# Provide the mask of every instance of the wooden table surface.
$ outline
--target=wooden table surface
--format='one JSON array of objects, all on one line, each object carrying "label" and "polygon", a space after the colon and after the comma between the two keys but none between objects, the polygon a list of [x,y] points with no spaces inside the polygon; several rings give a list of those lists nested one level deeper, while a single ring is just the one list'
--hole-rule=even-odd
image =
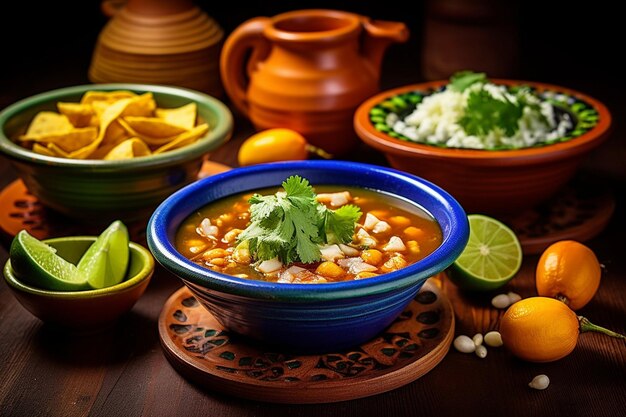
[{"label": "wooden table surface", "polygon": [[[177,373],[166,360],[159,343],[157,328],[157,318],[165,301],[182,283],[159,267],[147,291],[130,312],[112,328],[96,334],[71,334],[43,324],[20,305],[9,291],[4,280],[0,284],[0,416],[187,416],[274,416],[279,415],[316,416],[348,416],[487,415],[509,416],[562,415],[576,416],[623,415],[626,396],[626,343],[596,334],[583,334],[574,352],[562,360],[546,364],[530,364],[516,359],[503,349],[491,349],[485,359],[451,350],[441,363],[429,373],[416,381],[393,391],[362,399],[321,405],[286,405],[255,402],[227,396],[193,385]],[[611,223],[601,235],[588,243],[607,268],[595,299],[580,312],[593,321],[620,332],[626,331],[626,259],[623,255],[624,241],[624,194],[618,193],[618,207]],[[491,294],[475,295],[463,293],[446,280],[444,288],[455,306],[458,334],[472,334],[497,328],[501,312],[490,307]],[[538,256],[526,256],[521,272],[508,287],[526,297],[534,295],[533,274]],[[237,120],[236,138],[211,156],[213,160],[234,165],[237,147],[252,130],[244,120]],[[552,385],[545,391],[533,391],[526,385],[534,376],[543,373],[550,377]],[[0,160],[0,185],[5,185],[15,177],[7,160]],[[355,159],[384,164],[380,157],[363,147]],[[3,265],[7,257],[6,247],[0,250],[0,261]]]},{"label": "wooden table surface", "polygon": [[[108,417],[163,416],[207,416],[230,417],[257,416],[330,416],[353,417],[380,416],[544,416],[626,416],[626,343],[597,334],[583,334],[574,352],[562,360],[546,364],[531,364],[516,359],[503,349],[490,349],[485,359],[451,350],[439,365],[420,379],[393,391],[358,400],[316,405],[284,405],[249,401],[212,392],[187,381],[170,366],[162,351],[157,330],[157,318],[167,298],[182,285],[179,280],[159,267],[146,292],[130,312],[113,327],[95,334],[68,333],[43,324],[20,305],[8,289],[4,280],[0,280],[0,416],[101,416]],[[594,322],[622,333],[626,332],[626,258],[624,254],[626,230],[626,205],[623,134],[625,128],[618,121],[626,119],[622,98],[623,91],[608,81],[551,78],[541,80],[571,86],[603,100],[615,111],[616,129],[606,147],[586,161],[586,166],[612,187],[617,201],[617,207],[610,224],[600,235],[588,242],[606,268],[599,291],[591,303],[579,312]],[[82,54],[78,65],[52,60],[41,67],[21,68],[27,76],[7,83],[0,91],[0,108],[29,95],[57,87],[85,83],[85,64],[89,59],[87,51]],[[457,322],[456,333],[469,335],[497,328],[501,312],[489,307],[492,294],[464,294],[446,280],[444,288],[454,304]],[[248,123],[238,117],[233,139],[211,156],[212,160],[234,166],[239,145],[253,131]],[[537,256],[527,256],[519,274],[505,290],[513,290],[526,297],[535,295],[533,280]],[[414,67],[389,63],[383,83],[383,88],[417,82],[413,75]],[[376,152],[362,145],[349,159],[385,165],[385,160]],[[0,189],[14,180],[16,175],[7,160],[0,157]],[[537,374],[547,374],[552,382],[546,391],[533,391],[526,384]],[[8,258],[6,247],[0,247],[0,265]],[[398,52],[396,63],[404,62]]]}]

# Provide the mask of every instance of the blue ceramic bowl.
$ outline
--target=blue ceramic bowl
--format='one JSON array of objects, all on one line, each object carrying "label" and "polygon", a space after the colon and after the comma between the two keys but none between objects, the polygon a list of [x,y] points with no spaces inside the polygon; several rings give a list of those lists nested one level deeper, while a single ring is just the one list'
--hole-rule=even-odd
[{"label": "blue ceramic bowl", "polygon": [[[460,205],[444,190],[420,178],[385,167],[338,161],[300,161],[264,164],[241,168],[200,180],[179,190],[164,201],[151,216],[147,232],[148,245],[158,262],[184,282],[194,295],[224,326],[232,331],[273,344],[300,351],[321,352],[352,347],[371,339],[388,326],[403,310],[414,297],[427,278],[444,270],[460,255],[467,242],[469,231],[466,215]],[[443,233],[442,245],[431,254],[418,262],[398,271],[362,280],[323,284],[285,284],[243,279],[215,272],[200,266],[187,259],[177,251],[173,243],[178,228],[187,216],[209,203],[234,194],[280,185],[287,177],[296,174],[308,178],[312,184],[329,184],[361,187],[377,190],[395,195],[418,204],[438,221]]]}]

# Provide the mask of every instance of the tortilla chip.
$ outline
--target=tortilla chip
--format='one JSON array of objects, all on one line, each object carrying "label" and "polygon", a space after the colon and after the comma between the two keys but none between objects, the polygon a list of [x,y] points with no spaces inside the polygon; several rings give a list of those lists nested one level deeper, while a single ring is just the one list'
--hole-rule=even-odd
[{"label": "tortilla chip", "polygon": [[33,146],[32,150],[37,153],[40,154],[48,156],[57,156],[57,155],[46,147],[41,145],[38,143],[34,143]]},{"label": "tortilla chip", "polygon": [[106,160],[121,160],[150,155],[151,151],[145,142],[138,138],[132,138],[124,141],[116,146],[107,153],[103,159]]},{"label": "tortilla chip", "polygon": [[151,146],[160,146],[165,144],[175,139],[178,135],[170,137],[160,138],[154,138],[140,133],[135,130],[122,118],[121,118],[116,121],[122,126],[130,137],[138,137]]},{"label": "tortilla chip", "polygon": [[94,111],[91,105],[87,104],[74,103],[68,102],[57,102],[57,108],[60,113],[66,116],[74,127],[85,127],[89,126],[93,116],[94,116]]},{"label": "tortilla chip", "polygon": [[20,136],[16,139],[22,142],[22,146],[44,155],[78,159],[127,159],[151,154],[151,150],[161,153],[193,143],[210,129],[206,123],[195,127],[195,123],[201,123],[197,115],[197,104],[192,103],[176,108],[158,108],[152,92],[147,92],[139,95],[129,91],[119,90],[110,92],[96,91],[86,91],[79,103],[69,102],[57,102],[58,113],[47,111],[38,113],[28,126],[26,134]]},{"label": "tortilla chip", "polygon": [[54,156],[66,158],[71,158],[71,157],[70,153],[66,152],[54,143],[48,143],[47,145],[47,149],[54,154]]},{"label": "tortilla chip", "polygon": [[79,159],[87,159],[99,146],[108,130],[109,125],[117,119],[131,100],[130,98],[125,98],[113,103],[104,110],[100,119],[100,123],[98,137],[88,145],[80,149],[70,153],[69,157]]},{"label": "tortilla chip", "polygon": [[130,102],[121,115],[122,117],[130,116],[151,117],[156,109],[156,103],[151,92],[147,92],[139,96],[132,98]]},{"label": "tortilla chip", "polygon": [[158,154],[185,146],[190,144],[194,142],[198,139],[203,136],[208,132],[209,128],[208,124],[202,124],[192,129],[179,135],[171,141],[155,150],[152,154]]},{"label": "tortilla chip", "polygon": [[111,145],[114,146],[122,142],[127,139],[131,138],[133,135],[128,133],[124,127],[120,124],[121,118],[118,118],[112,122],[109,126],[101,143],[100,146],[107,146]]},{"label": "tortilla chip", "polygon": [[112,91],[108,92],[100,91],[87,91],[82,97],[80,103],[83,104],[92,104],[98,101],[109,102],[113,102],[118,101],[122,99],[128,98],[132,98],[138,95],[130,91],[124,90],[119,90],[117,91]]},{"label": "tortilla chip", "polygon": [[135,131],[141,135],[156,138],[168,138],[176,136],[187,131],[187,129],[174,125],[168,123],[158,118],[146,117],[136,117],[130,116],[124,118],[124,121]]},{"label": "tortilla chip", "polygon": [[43,111],[38,113],[28,127],[26,134],[19,137],[19,140],[25,141],[28,140],[35,140],[42,136],[67,133],[73,129],[74,127],[66,116],[58,113],[46,111]]},{"label": "tortilla chip", "polygon": [[84,128],[76,128],[69,132],[60,134],[55,134],[44,136],[40,136],[32,140],[37,142],[50,143],[54,143],[65,151],[68,152],[73,152],[88,145],[97,138],[98,132],[95,127],[88,127]]},{"label": "tortilla chip", "polygon": [[190,131],[196,124],[197,112],[197,107],[196,103],[190,103],[178,108],[166,109],[156,108],[155,113],[157,117],[172,125],[180,127]]}]

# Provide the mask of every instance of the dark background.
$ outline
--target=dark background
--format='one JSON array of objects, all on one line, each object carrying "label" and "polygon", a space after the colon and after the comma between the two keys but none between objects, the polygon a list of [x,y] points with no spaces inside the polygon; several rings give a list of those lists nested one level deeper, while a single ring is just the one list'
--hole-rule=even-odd
[{"label": "dark background", "polygon": [[[426,80],[429,55],[425,56],[425,44],[443,33],[433,33],[428,22],[448,25],[443,34],[453,35],[480,27],[494,32],[487,42],[474,42],[470,37],[456,36],[455,43],[439,47],[437,53],[450,56],[480,54],[490,56],[482,68],[475,64],[473,69],[482,70],[500,66],[499,70],[488,75],[546,82],[573,88],[594,96],[607,104],[614,115],[614,129],[610,140],[586,162],[588,168],[626,180],[626,147],[621,139],[626,111],[622,98],[626,90],[624,68],[619,62],[623,53],[624,23],[622,16],[609,1],[586,2],[582,7],[575,2],[549,1],[446,0],[408,2],[300,1],[213,2],[196,0],[196,4],[218,21],[227,35],[239,24],[248,18],[261,15],[270,16],[289,10],[307,8],[330,8],[352,11],[379,19],[404,21],[409,27],[412,35],[407,43],[390,47],[384,61],[380,87],[387,88]],[[89,82],[87,72],[98,34],[107,21],[101,10],[99,0],[76,2],[12,2],[1,15],[0,34],[4,50],[1,69],[5,73],[0,79],[0,108],[16,100],[51,88]],[[447,61],[451,70],[455,62]],[[515,60],[517,65],[507,64]]]}]

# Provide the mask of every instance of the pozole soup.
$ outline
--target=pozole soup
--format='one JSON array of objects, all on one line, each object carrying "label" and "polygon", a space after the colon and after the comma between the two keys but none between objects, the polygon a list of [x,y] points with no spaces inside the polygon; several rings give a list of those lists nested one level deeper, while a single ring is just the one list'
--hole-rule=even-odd
[{"label": "pozole soup", "polygon": [[408,201],[372,190],[345,186],[317,185],[312,189],[304,179],[304,188],[292,177],[283,183],[284,189],[263,189],[254,194],[248,193],[231,196],[209,204],[188,217],[179,228],[176,237],[176,247],[184,256],[202,266],[218,272],[244,278],[284,283],[324,283],[368,278],[400,269],[418,261],[433,252],[443,242],[440,226],[427,212]]}]

